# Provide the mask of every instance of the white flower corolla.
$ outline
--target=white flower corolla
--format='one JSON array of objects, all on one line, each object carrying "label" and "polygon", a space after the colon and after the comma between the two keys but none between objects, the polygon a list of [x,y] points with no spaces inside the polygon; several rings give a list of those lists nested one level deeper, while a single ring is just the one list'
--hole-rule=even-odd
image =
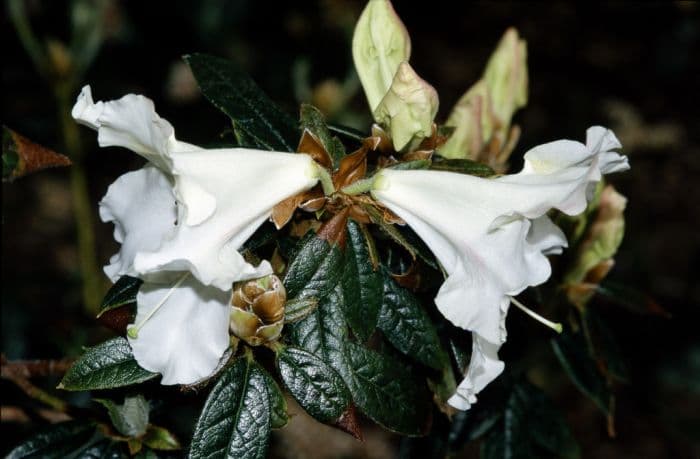
[{"label": "white flower corolla", "polygon": [[578,214],[585,209],[593,187],[603,174],[628,169],[627,158],[611,150],[622,147],[612,132],[601,127],[592,127],[587,132],[586,145],[575,141],[561,140],[535,147],[526,153],[524,169],[519,173],[488,179],[442,171],[384,169],[378,173],[372,195],[400,217],[425,241],[441,264],[447,276],[435,299],[438,309],[452,323],[473,333],[472,357],[464,379],[448,403],[459,409],[467,409],[477,400],[475,395],[502,372],[504,363],[498,360],[497,351],[506,339],[505,318],[511,299],[528,287],[543,283],[551,276],[551,268],[546,255],[560,252],[567,243],[563,233],[545,214],[552,208],[570,215]]},{"label": "white flower corolla", "polygon": [[158,116],[151,101],[144,97],[130,94],[117,101],[93,103],[90,88],[85,86],[72,111],[76,120],[98,131],[98,140],[101,146],[121,146],[130,149],[150,161],[144,168],[123,175],[112,184],[100,204],[100,214],[103,220],[115,222],[115,240],[123,245],[104,270],[113,282],[123,275],[140,276],[145,282],[137,296],[137,317],[127,333],[137,362],[146,369],[163,374],[162,384],[189,384],[208,376],[214,371],[229,342],[228,333],[231,295],[234,282],[262,277],[273,272],[267,260],[254,267],[237,251],[256,229],[270,217],[273,207],[279,202],[314,186],[318,180],[318,170],[310,156],[303,154],[281,153],[240,148],[222,149],[205,149],[178,141],[170,124]]}]

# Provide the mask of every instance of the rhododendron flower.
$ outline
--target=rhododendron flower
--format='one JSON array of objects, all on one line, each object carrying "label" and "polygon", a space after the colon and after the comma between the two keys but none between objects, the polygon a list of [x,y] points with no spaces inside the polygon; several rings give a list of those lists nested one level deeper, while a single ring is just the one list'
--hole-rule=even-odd
[{"label": "rhododendron flower", "polygon": [[317,181],[317,168],[309,155],[261,151],[241,148],[205,149],[175,139],[173,127],[155,112],[152,100],[131,94],[115,101],[93,103],[90,88],[86,85],[72,110],[76,120],[98,131],[98,141],[101,146],[121,146],[132,150],[150,161],[144,168],[123,175],[112,184],[99,206],[102,220],[115,222],[115,239],[123,245],[104,270],[113,282],[123,275],[137,276],[145,281],[137,297],[137,315],[135,323],[129,330],[129,338],[136,360],[143,368],[163,374],[162,384],[188,384],[211,375],[229,343],[228,327],[233,282],[261,277],[272,273],[267,260],[254,267],[237,251],[256,229],[269,218],[273,207],[282,200],[314,186]]},{"label": "rhododendron flower", "polygon": [[568,140],[560,140],[535,147],[525,154],[525,165],[519,173],[488,179],[442,171],[384,169],[378,173],[372,195],[403,219],[428,244],[448,276],[435,297],[435,303],[444,316],[457,326],[472,332],[473,340],[472,357],[464,379],[448,403],[459,409],[468,409],[476,400],[476,394],[501,373],[505,367],[496,354],[506,338],[505,317],[512,298],[528,287],[543,283],[551,276],[551,268],[546,255],[559,252],[567,245],[564,234],[545,214],[552,208],[570,215],[578,214],[585,209],[596,182],[606,173],[626,170],[629,166],[626,158],[613,151],[621,146],[612,132],[601,127],[592,127],[587,132],[586,144]]}]

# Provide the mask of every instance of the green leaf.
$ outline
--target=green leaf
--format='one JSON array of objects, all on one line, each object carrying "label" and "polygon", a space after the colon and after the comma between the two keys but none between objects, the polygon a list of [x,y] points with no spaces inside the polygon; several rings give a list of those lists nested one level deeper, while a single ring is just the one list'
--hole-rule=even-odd
[{"label": "green leaf", "polygon": [[561,458],[570,459],[577,459],[580,455],[580,450],[563,417],[544,394],[538,389],[526,381],[521,381],[514,386],[506,404],[502,422],[497,428],[493,428],[482,445],[481,454],[482,459],[528,458],[539,458],[545,456],[544,451]]},{"label": "green leaf", "polygon": [[348,365],[339,367],[358,407],[370,418],[385,428],[402,434],[411,436],[424,434],[429,415],[428,397],[422,381],[396,360],[351,342],[345,342],[343,352]]},{"label": "green leaf", "polygon": [[283,427],[287,424],[289,420],[287,402],[284,394],[275,380],[267,371],[262,370],[264,377],[270,401],[271,413],[271,428],[278,429]]},{"label": "green leaf", "polygon": [[610,408],[612,397],[603,375],[599,372],[595,362],[591,357],[584,341],[580,336],[564,332],[551,341],[554,352],[566,372],[576,387],[593,401],[606,416],[611,416]]},{"label": "green leaf", "polygon": [[396,225],[386,223],[380,212],[375,208],[371,206],[363,206],[363,208],[370,216],[373,222],[388,236],[395,242],[405,249],[409,253],[413,259],[419,258],[424,261],[427,265],[435,269],[439,269],[437,263],[431,251],[419,237],[407,226],[400,228]]},{"label": "green leaf", "polygon": [[58,459],[66,457],[84,448],[85,446],[96,434],[95,424],[90,422],[78,421],[69,421],[49,426],[26,440],[7,454],[6,459],[43,458],[49,459],[54,458]]},{"label": "green leaf", "polygon": [[267,221],[256,230],[251,237],[247,239],[245,243],[241,246],[240,251],[242,252],[255,250],[272,242],[276,239],[278,233],[273,222]]},{"label": "green leaf", "polygon": [[143,282],[141,279],[136,278],[129,276],[122,276],[114,283],[105,296],[100,307],[98,318],[107,311],[126,305],[135,303],[138,291]]},{"label": "green leaf", "polygon": [[165,428],[157,426],[149,425],[147,430],[142,440],[144,444],[150,448],[157,450],[172,451],[180,449],[181,445],[175,436]]},{"label": "green leaf", "polygon": [[489,177],[495,175],[495,171],[485,164],[467,159],[435,159],[431,164],[430,169],[433,170],[445,171],[459,173],[481,177]]},{"label": "green leaf", "polygon": [[427,418],[427,405],[428,397],[424,389],[424,380],[413,375],[397,361],[348,341],[348,326],[344,319],[341,303],[345,299],[341,285],[320,300],[319,308],[303,320],[290,325],[289,340],[323,360],[340,374],[348,388],[357,407],[373,420],[387,429],[407,435],[421,435]]},{"label": "green leaf", "polygon": [[139,395],[133,397],[127,396],[123,404],[119,405],[108,399],[94,399],[106,408],[113,425],[120,433],[128,437],[139,437],[145,433],[148,426],[150,408],[149,404],[143,396]]},{"label": "green leaf", "polygon": [[296,299],[289,300],[285,305],[285,315],[284,319],[285,323],[292,323],[302,319],[314,311],[318,306],[318,300],[309,296],[308,298]]},{"label": "green leaf", "polygon": [[293,119],[274,104],[264,92],[256,85],[252,79],[238,68],[233,62],[204,54],[184,55],[185,62],[189,65],[202,92],[209,101],[231,118],[239,144],[274,151],[294,152],[299,138],[299,133]]},{"label": "green leaf", "polygon": [[595,357],[601,365],[604,369],[604,374],[610,380],[615,380],[621,382],[628,382],[629,376],[626,363],[613,332],[599,314],[593,309],[588,306],[583,313],[583,320],[585,320],[594,343],[595,351]]},{"label": "green leaf", "polygon": [[320,299],[336,286],[343,272],[343,254],[338,246],[318,237],[312,233],[303,238],[298,244],[295,257],[290,264],[284,282],[288,297],[297,300],[308,298]]},{"label": "green leaf", "polygon": [[347,230],[347,242],[345,252],[345,262],[343,276],[341,281],[345,299],[342,303],[343,311],[347,322],[357,337],[362,341],[366,341],[374,331],[377,326],[377,321],[382,299],[382,279],[380,273],[374,270],[370,257],[369,249],[364,235],[358,223],[348,219]]},{"label": "green leaf", "polygon": [[107,389],[136,384],[155,378],[158,374],[150,372],[140,367],[135,360],[130,345],[124,337],[117,337],[96,346],[88,349],[74,364],[65,375],[58,387],[69,391]]},{"label": "green leaf", "polygon": [[377,326],[383,331],[385,338],[400,351],[413,359],[435,369],[441,369],[449,363],[447,356],[440,343],[438,335],[433,323],[416,297],[407,290],[401,287],[393,280],[388,272],[383,270],[383,298]]},{"label": "green leaf", "polygon": [[129,456],[123,451],[123,443],[117,442],[109,439],[105,439],[92,444],[86,449],[82,451],[76,456],[72,456],[77,459],[127,459]]},{"label": "green leaf", "polygon": [[628,286],[607,280],[606,280],[596,287],[596,292],[600,295],[622,307],[632,312],[639,314],[649,314],[658,315],[669,318],[670,314],[646,294],[633,287]]},{"label": "green leaf", "polygon": [[428,169],[432,163],[432,161],[428,159],[418,159],[420,160],[415,160],[399,162],[386,167],[389,169],[400,170],[417,170]]},{"label": "green leaf", "polygon": [[350,403],[350,395],[340,376],[321,359],[301,349],[292,347],[286,347],[277,354],[277,367],[284,382],[291,394],[308,413],[321,422],[327,423],[338,420]]},{"label": "green leaf", "polygon": [[332,135],[325,121],[323,114],[315,107],[309,104],[302,104],[300,111],[300,122],[302,130],[307,129],[319,139],[321,143],[328,153],[332,161],[334,170],[338,167],[340,161],[345,155],[345,148],[340,140],[336,137]]},{"label": "green leaf", "polygon": [[196,425],[189,455],[192,458],[218,458],[233,457],[243,459],[266,458],[269,439],[271,420],[270,401],[263,369],[247,358],[241,358],[224,372],[210,393]]},{"label": "green leaf", "polygon": [[368,136],[363,132],[353,128],[346,126],[339,125],[333,124],[327,124],[329,131],[333,133],[338,135],[340,138],[352,143],[352,142],[361,143]]}]

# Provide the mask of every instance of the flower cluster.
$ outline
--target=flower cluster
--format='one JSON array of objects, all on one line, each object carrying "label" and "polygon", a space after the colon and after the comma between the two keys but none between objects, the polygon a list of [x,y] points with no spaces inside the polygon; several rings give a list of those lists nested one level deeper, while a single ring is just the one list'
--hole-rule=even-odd
[{"label": "flower cluster", "polygon": [[[99,205],[102,221],[115,223],[114,237],[122,246],[104,270],[113,282],[125,274],[145,280],[137,296],[137,315],[127,334],[136,360],[145,369],[162,374],[162,384],[190,384],[212,375],[230,342],[230,331],[253,346],[281,335],[284,313],[285,289],[266,260],[254,267],[238,250],[261,224],[271,218],[275,206],[312,188],[329,173],[308,154],[272,152],[241,148],[205,149],[176,140],[172,125],[157,115],[149,98],[130,94],[119,100],[95,103],[86,85],[74,106],[73,117],[98,132],[99,145],[128,148],[148,160],[144,167],[117,178]],[[584,211],[602,175],[630,168],[625,157],[614,151],[622,147],[612,131],[595,125],[587,130],[586,143],[560,140],[537,146],[524,154],[524,166],[519,173],[488,178],[437,170],[378,167],[372,176],[361,182],[370,186],[335,190],[333,183],[323,183],[326,194],[355,194],[369,191],[368,200],[393,212],[395,220],[405,222],[430,248],[447,276],[434,299],[438,309],[451,323],[472,333],[472,356],[463,380],[448,403],[458,409],[469,409],[477,394],[504,370],[497,353],[506,339],[505,319],[510,304],[522,305],[514,298],[526,288],[544,283],[552,275],[548,255],[560,253],[567,245],[566,237],[547,215],[553,208],[571,216]],[[434,123],[438,102],[436,91],[416,75],[409,65],[410,39],[388,0],[372,0],[357,23],[352,52],[373,115],[389,135],[395,156],[415,150],[436,132]],[[487,139],[500,141],[497,159],[501,166],[511,114],[524,103],[524,45],[511,30],[505,38],[498,56],[476,89],[456,107],[468,115],[449,117],[458,130],[444,151],[450,158],[479,159]],[[477,118],[482,104],[488,104],[489,119]],[[498,80],[501,73],[518,76],[516,83]],[[519,70],[497,72],[504,67]],[[480,142],[472,141],[476,131]]]}]

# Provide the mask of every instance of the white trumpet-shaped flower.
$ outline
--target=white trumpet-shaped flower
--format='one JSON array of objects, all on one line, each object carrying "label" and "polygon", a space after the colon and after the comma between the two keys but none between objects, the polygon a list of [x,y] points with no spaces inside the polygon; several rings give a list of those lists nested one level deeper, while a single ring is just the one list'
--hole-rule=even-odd
[{"label": "white trumpet-shaped flower", "polygon": [[592,127],[587,132],[586,144],[562,139],[533,148],[525,156],[525,164],[521,172],[492,179],[440,171],[383,169],[377,176],[372,195],[403,219],[427,243],[448,275],[434,301],[442,314],[456,326],[472,331],[473,339],[472,357],[464,379],[448,403],[459,409],[468,409],[476,400],[476,394],[501,373],[504,367],[497,354],[506,337],[505,318],[511,299],[528,287],[543,283],[551,276],[551,268],[546,255],[560,252],[567,244],[564,234],[545,214],[552,208],[570,215],[578,214],[585,209],[593,187],[603,174],[628,169],[627,159],[613,150],[622,147],[612,132],[601,127]]},{"label": "white trumpet-shaped flower", "polygon": [[117,101],[93,103],[90,88],[86,85],[72,110],[76,120],[98,131],[98,140],[101,146],[121,146],[138,153],[150,162],[144,168],[123,175],[112,184],[100,204],[102,221],[114,221],[114,238],[123,245],[104,270],[113,282],[123,275],[137,276],[145,280],[137,298],[137,317],[129,332],[129,339],[136,359],[143,368],[163,374],[162,384],[188,384],[211,375],[229,343],[228,332],[232,283],[271,274],[271,266],[265,260],[257,266],[250,265],[237,250],[260,225],[269,218],[273,207],[282,200],[314,186],[317,181],[317,168],[309,155],[238,149],[205,149],[176,140],[172,126],[157,115],[152,102],[147,98],[130,94]]}]

